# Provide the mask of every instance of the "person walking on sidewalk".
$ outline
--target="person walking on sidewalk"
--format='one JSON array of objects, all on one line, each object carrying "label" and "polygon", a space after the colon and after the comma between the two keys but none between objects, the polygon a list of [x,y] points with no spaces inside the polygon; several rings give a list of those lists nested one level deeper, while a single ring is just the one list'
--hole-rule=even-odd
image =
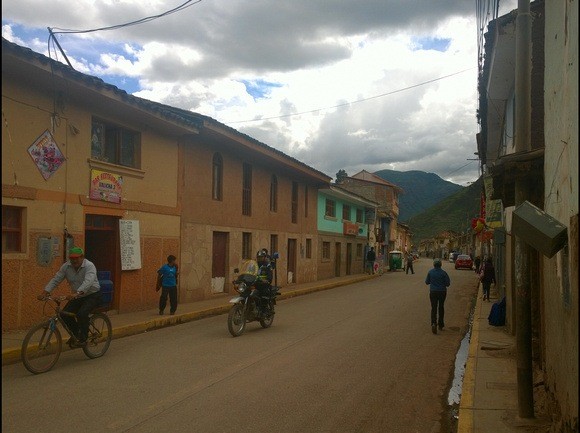
[{"label": "person walking on sidewalk", "polygon": [[101,288],[98,279],[96,266],[90,261],[85,259],[83,249],[79,247],[74,247],[69,250],[69,259],[60,268],[56,274],[46,286],[43,293],[36,298],[41,299],[45,299],[65,278],[69,284],[72,294],[66,297],[69,301],[63,309],[63,312],[74,313],[77,318],[67,315],[61,315],[61,318],[71,332],[73,336],[67,343],[72,347],[81,347],[85,345],[87,340],[89,324],[89,314],[93,309],[101,304],[102,300]]},{"label": "person walking on sidewalk", "polygon": [[370,275],[374,274],[374,263],[376,259],[376,254],[374,250],[374,247],[371,247],[369,251],[367,253],[366,260],[366,264],[368,271]]},{"label": "person walking on sidewalk", "polygon": [[441,331],[444,327],[444,304],[446,297],[447,289],[450,285],[450,279],[447,273],[441,268],[442,264],[441,259],[437,258],[433,262],[433,268],[428,271],[425,283],[430,286],[431,319],[431,327],[433,334],[437,334],[437,325]]},{"label": "person walking on sidewalk", "polygon": [[408,274],[409,270],[410,270],[412,274],[414,274],[413,265],[414,258],[412,254],[410,252],[407,256],[406,261],[406,274]]},{"label": "person walking on sidewalk", "polygon": [[158,277],[156,291],[161,289],[161,293],[159,303],[159,314],[163,315],[167,303],[167,299],[169,296],[170,306],[170,314],[174,315],[177,308],[177,289],[178,267],[176,263],[176,258],[173,254],[167,257],[167,264],[164,264],[158,271]]},{"label": "person walking on sidewalk", "polygon": [[488,257],[484,263],[481,272],[480,281],[481,279],[483,290],[483,300],[486,300],[490,301],[490,288],[492,283],[494,284],[496,283],[495,270],[494,265],[493,267],[492,257]]}]

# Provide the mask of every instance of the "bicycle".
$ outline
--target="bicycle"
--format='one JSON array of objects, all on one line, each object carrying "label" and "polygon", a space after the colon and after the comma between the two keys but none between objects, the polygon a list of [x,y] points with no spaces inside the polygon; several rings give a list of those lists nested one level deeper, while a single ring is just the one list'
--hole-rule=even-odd
[{"label": "bicycle", "polygon": [[[54,314],[50,313],[49,318],[31,328],[23,340],[21,354],[21,359],[27,370],[34,374],[44,373],[52,369],[58,360],[63,349],[61,333],[58,326],[59,322],[70,337],[70,344],[76,340],[71,331],[62,320],[61,315],[76,317],[76,314],[61,310],[60,303],[67,300],[67,296],[54,297],[48,296],[40,300],[44,301],[43,315],[48,307],[54,310]],[[112,339],[112,327],[110,319],[103,311],[102,307],[95,307],[89,317],[89,329],[86,345],[81,346],[85,355],[92,359],[102,357],[108,349]]]}]

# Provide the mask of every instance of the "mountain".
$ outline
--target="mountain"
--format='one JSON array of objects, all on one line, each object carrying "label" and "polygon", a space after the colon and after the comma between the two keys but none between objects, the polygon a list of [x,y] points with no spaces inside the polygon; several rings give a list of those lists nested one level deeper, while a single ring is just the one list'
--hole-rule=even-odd
[{"label": "mountain", "polygon": [[471,219],[479,216],[481,191],[483,187],[483,181],[481,176],[477,181],[457,191],[423,212],[412,217],[408,222],[410,229],[413,234],[413,241],[414,245],[418,245],[420,240],[430,238],[445,230],[460,232],[470,229]]},{"label": "mountain", "polygon": [[466,188],[444,180],[435,174],[421,171],[409,171],[403,172],[391,170],[381,170],[374,173],[377,176],[402,188],[405,191],[399,195],[399,221],[406,223],[413,217],[420,214],[429,208],[455,193]]}]

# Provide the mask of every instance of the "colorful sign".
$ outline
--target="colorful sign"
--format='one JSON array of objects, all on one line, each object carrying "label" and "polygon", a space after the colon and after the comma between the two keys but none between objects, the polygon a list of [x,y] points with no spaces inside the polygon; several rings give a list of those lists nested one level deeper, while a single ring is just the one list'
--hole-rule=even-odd
[{"label": "colorful sign", "polygon": [[110,202],[120,204],[121,200],[122,184],[123,181],[122,176],[112,173],[95,170],[91,170],[90,199]]},{"label": "colorful sign", "polygon": [[486,206],[486,211],[485,222],[488,227],[493,228],[498,228],[503,226],[503,207],[502,200],[498,199],[496,200],[488,200]]},{"label": "colorful sign", "polygon": [[51,177],[64,162],[65,158],[63,155],[49,130],[47,130],[38,137],[32,145],[28,148],[28,152],[32,158],[44,179],[47,180]]}]

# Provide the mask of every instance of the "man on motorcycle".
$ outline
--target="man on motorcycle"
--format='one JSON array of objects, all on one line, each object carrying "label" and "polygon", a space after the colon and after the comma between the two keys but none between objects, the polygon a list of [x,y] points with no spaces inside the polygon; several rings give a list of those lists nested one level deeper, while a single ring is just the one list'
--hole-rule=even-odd
[{"label": "man on motorcycle", "polygon": [[270,296],[271,285],[273,277],[272,265],[266,248],[262,248],[257,253],[256,259],[258,266],[258,278],[255,284],[260,296],[259,302],[257,306],[261,314],[266,314],[264,303],[261,296]]}]

